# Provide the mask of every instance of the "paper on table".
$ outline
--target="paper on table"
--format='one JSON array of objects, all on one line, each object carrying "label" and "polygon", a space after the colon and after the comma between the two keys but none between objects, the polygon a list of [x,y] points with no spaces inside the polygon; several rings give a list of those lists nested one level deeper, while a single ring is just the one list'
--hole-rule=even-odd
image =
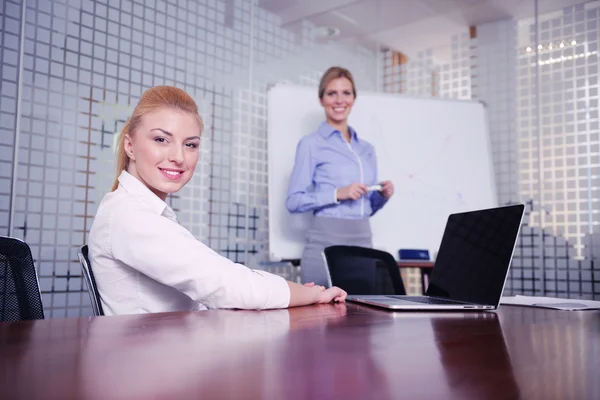
[{"label": "paper on table", "polygon": [[517,296],[503,296],[501,299],[500,304],[507,305],[511,305],[537,307],[571,311],[586,310],[593,310],[600,309],[600,301],[583,300],[575,299],[567,299],[547,297],[529,296],[515,295]]}]

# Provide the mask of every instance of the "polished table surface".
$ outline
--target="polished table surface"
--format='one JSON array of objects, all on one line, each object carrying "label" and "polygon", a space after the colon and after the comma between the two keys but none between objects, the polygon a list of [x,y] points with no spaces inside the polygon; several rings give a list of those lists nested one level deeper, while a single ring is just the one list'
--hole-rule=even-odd
[{"label": "polished table surface", "polygon": [[391,312],[348,303],[259,312],[225,310],[131,316],[97,317],[26,322],[0,323],[0,399],[174,399],[197,398],[276,399],[518,399],[600,399],[600,311],[573,312],[504,306],[496,312],[474,313],[421,313]]}]

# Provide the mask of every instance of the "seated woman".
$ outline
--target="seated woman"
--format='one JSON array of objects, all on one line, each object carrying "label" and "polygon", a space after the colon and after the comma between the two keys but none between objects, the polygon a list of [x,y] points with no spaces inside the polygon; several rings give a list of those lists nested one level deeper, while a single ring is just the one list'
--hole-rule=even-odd
[{"label": "seated woman", "polygon": [[89,237],[90,258],[106,315],[160,312],[219,308],[258,309],[283,308],[318,303],[343,302],[347,294],[336,286],[328,289],[312,284],[300,285],[264,271],[252,270],[221,256],[199,241],[188,231],[179,224],[173,211],[165,201],[168,194],[179,191],[192,177],[198,160],[200,137],[203,127],[196,103],[187,93],[174,87],[160,86],[146,90],[120,134],[118,145],[117,177],[112,192],[105,195],[99,206]]}]

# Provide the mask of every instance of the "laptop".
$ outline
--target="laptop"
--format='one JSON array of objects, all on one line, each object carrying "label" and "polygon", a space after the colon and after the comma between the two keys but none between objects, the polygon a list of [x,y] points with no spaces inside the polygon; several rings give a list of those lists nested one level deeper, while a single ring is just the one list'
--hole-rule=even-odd
[{"label": "laptop", "polygon": [[391,295],[349,295],[346,300],[394,310],[492,310],[498,307],[506,280],[516,244],[525,208],[523,204],[458,213],[449,216],[425,296]]}]

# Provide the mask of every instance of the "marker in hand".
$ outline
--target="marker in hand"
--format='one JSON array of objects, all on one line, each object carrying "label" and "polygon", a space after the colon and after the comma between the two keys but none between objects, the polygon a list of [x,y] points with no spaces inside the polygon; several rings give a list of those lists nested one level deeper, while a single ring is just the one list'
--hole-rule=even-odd
[{"label": "marker in hand", "polygon": [[369,192],[374,191],[381,191],[382,189],[382,185],[378,184],[374,185],[372,185],[367,187],[367,189]]}]

